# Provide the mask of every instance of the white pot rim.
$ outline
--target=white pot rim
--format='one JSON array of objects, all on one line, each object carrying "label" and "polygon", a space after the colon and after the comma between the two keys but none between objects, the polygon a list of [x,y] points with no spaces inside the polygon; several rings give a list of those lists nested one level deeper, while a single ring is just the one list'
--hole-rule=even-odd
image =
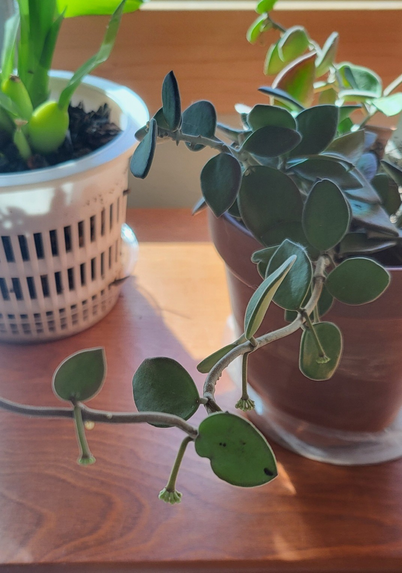
[{"label": "white pot rim", "polygon": [[[11,187],[31,185],[43,182],[48,182],[67,177],[96,168],[131,150],[135,143],[134,133],[149,120],[148,110],[143,100],[134,92],[128,88],[106,79],[93,76],[85,76],[82,84],[96,91],[104,93],[106,97],[114,101],[121,109],[127,118],[127,126],[121,133],[106,145],[91,153],[81,158],[65,162],[54,166],[28,171],[5,174],[0,174],[0,194],[9,191]],[[51,78],[68,80],[72,76],[72,72],[51,70],[50,74]]]}]

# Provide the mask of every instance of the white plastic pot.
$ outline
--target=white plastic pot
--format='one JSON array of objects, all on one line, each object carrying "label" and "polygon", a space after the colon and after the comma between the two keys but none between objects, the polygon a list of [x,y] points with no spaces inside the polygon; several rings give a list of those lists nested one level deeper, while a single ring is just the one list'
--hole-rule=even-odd
[{"label": "white plastic pot", "polygon": [[[121,233],[125,219],[126,209],[129,159],[135,147],[135,131],[146,123],[149,117],[145,104],[137,95],[128,89],[101,78],[87,77],[76,92],[72,104],[83,101],[86,110],[93,110],[106,103],[111,107],[111,120],[123,130],[114,140],[98,150],[80,159],[43,169],[0,176],[0,341],[27,342],[56,339],[80,332],[96,323],[109,312],[117,300],[121,284],[114,282],[122,278]],[[54,94],[59,93],[71,74],[67,72],[52,72],[51,89]]]}]

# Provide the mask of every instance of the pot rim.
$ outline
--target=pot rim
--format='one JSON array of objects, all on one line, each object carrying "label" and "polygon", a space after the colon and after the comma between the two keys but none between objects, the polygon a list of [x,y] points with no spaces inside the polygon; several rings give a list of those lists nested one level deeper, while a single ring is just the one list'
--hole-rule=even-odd
[{"label": "pot rim", "polygon": [[[257,242],[258,242],[253,235],[249,229],[242,223],[237,220],[237,219],[227,212],[226,212],[221,216],[226,219],[228,223],[235,227],[238,231],[243,233],[247,235],[252,239]],[[401,266],[385,266],[386,269],[392,272],[401,272],[402,268],[402,264]],[[262,244],[260,248],[264,248]]]},{"label": "pot rim", "polygon": [[[11,187],[34,185],[43,182],[48,182],[64,178],[96,168],[122,155],[131,149],[136,141],[134,136],[135,132],[149,120],[149,113],[144,101],[131,89],[106,79],[90,75],[84,77],[82,84],[96,92],[100,92],[117,104],[126,117],[127,124],[124,130],[111,141],[97,150],[81,158],[68,161],[54,166],[33,170],[0,175],[0,194],[9,192]],[[49,77],[59,80],[69,80],[74,73],[66,71],[52,70]]]}]

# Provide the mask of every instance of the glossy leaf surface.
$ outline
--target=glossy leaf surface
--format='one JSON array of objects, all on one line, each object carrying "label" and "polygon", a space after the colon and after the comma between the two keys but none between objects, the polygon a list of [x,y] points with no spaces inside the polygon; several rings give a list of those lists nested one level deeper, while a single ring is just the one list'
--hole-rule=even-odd
[{"label": "glossy leaf surface", "polygon": [[205,200],[216,216],[219,217],[233,204],[239,191],[242,177],[241,166],[237,159],[234,156],[227,153],[221,153],[208,161],[202,170],[201,175],[201,188]]},{"label": "glossy leaf surface", "polygon": [[297,130],[302,136],[302,141],[292,152],[293,156],[309,155],[318,154],[322,151],[327,148],[336,135],[339,116],[339,111],[336,105],[317,105],[302,111],[297,117]]},{"label": "glossy leaf surface", "polygon": [[325,362],[322,359],[313,334],[309,328],[303,331],[301,339],[299,365],[301,372],[307,377],[314,380],[321,381],[330,379],[334,373],[339,363],[341,357],[343,344],[341,332],[335,324],[328,322],[321,322],[312,325],[326,355],[329,360]]},{"label": "glossy leaf surface", "polygon": [[95,396],[100,390],[103,384],[106,373],[106,362],[103,348],[93,348],[84,350],[71,355],[61,363],[55,372],[53,378],[53,389],[56,395],[63,400],[76,402],[89,400]]},{"label": "glossy leaf surface", "polygon": [[199,405],[199,395],[193,380],[186,370],[174,359],[163,357],[158,357],[144,360],[135,373],[132,381],[134,401],[139,412],[147,411],[167,413],[176,415],[186,420],[190,418],[196,411]]},{"label": "glossy leaf surface", "polygon": [[199,456],[209,458],[213,472],[221,479],[235,486],[248,487],[254,487],[267,483],[277,476],[277,471],[275,457],[270,447],[260,432],[245,419],[227,412],[219,412],[210,415],[202,421],[199,427],[199,433],[195,441],[195,450]]},{"label": "glossy leaf surface", "polygon": [[304,205],[303,216],[303,227],[307,238],[310,243],[320,251],[326,251],[338,244],[348,231],[351,217],[349,205],[345,197],[339,187],[331,181],[327,180],[322,180],[315,184],[311,190]]},{"label": "glossy leaf surface", "polygon": [[338,300],[346,304],[357,305],[368,303],[378,298],[388,286],[390,281],[390,274],[379,264],[371,259],[360,257],[343,260],[341,264],[331,271],[327,278],[326,283],[327,288],[332,295]]},{"label": "glossy leaf surface", "polygon": [[296,260],[296,256],[292,255],[279,267],[273,272],[269,274],[259,286],[253,294],[249,302],[245,313],[244,328],[246,339],[252,338],[259,328],[264,318],[268,308],[276,292]]},{"label": "glossy leaf surface", "polygon": [[251,133],[251,135],[247,138],[243,144],[242,149],[256,155],[264,157],[277,157],[292,150],[299,144],[301,137],[297,131],[283,127],[271,125],[267,125]]},{"label": "glossy leaf surface", "polygon": [[268,263],[267,276],[275,271],[287,260],[294,255],[296,259],[280,287],[274,296],[273,300],[279,306],[288,310],[297,310],[301,307],[304,300],[309,289],[313,273],[311,262],[304,248],[286,239],[278,248]]},{"label": "glossy leaf surface", "polygon": [[143,179],[148,175],[153,159],[156,146],[157,136],[157,130],[158,130],[156,121],[153,117],[149,123],[149,130],[136,149],[131,159],[130,166],[131,171],[134,176]]},{"label": "glossy leaf surface", "polygon": [[179,127],[181,120],[181,105],[180,94],[178,84],[173,71],[171,71],[165,76],[162,87],[162,91],[163,115],[171,131],[175,131]]},{"label": "glossy leaf surface", "polygon": [[269,262],[277,249],[277,245],[272,247],[267,247],[263,249],[254,252],[251,258],[252,262],[258,265],[257,266],[258,271],[261,277],[264,278],[266,277],[266,273]]},{"label": "glossy leaf surface", "polygon": [[304,106],[298,101],[284,90],[282,89],[272,87],[268,86],[258,88],[260,92],[272,97],[285,104],[293,110],[300,111],[304,109]]}]

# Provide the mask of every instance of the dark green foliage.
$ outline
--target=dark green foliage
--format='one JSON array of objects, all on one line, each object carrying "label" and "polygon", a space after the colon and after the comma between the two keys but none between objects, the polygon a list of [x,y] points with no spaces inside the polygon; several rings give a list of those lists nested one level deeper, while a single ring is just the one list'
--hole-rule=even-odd
[{"label": "dark green foliage", "polygon": [[201,189],[206,202],[217,217],[221,216],[234,202],[239,191],[242,177],[241,166],[237,159],[232,155],[226,153],[222,153],[210,159],[204,167],[201,173]]},{"label": "dark green foliage", "polygon": [[179,127],[181,120],[181,105],[179,89],[174,73],[172,71],[165,76],[162,87],[162,91],[163,115],[169,128],[174,131]]},{"label": "dark green foliage", "polygon": [[[341,357],[343,344],[341,332],[335,324],[327,322],[321,322],[312,325],[304,330],[301,339],[299,364],[301,372],[307,377],[319,381],[327,380],[332,377],[339,363]],[[315,337],[317,337],[325,355],[321,353]]]},{"label": "dark green foliage", "polygon": [[[208,138],[214,138],[217,122],[215,109],[212,103],[208,101],[202,100],[194,103],[185,110],[182,115],[182,133],[193,136],[202,136]],[[198,151],[204,148],[204,145],[188,143],[187,146],[193,151]]]},{"label": "dark green foliage", "polygon": [[148,131],[136,149],[131,159],[130,166],[131,172],[135,177],[144,179],[148,174],[151,167],[156,146],[157,136],[157,121],[153,118],[150,122]]},{"label": "dark green foliage", "polygon": [[106,364],[103,348],[95,348],[78,352],[70,356],[60,364],[53,377],[53,389],[57,396],[63,400],[75,402],[91,400],[100,390],[106,374]]}]

